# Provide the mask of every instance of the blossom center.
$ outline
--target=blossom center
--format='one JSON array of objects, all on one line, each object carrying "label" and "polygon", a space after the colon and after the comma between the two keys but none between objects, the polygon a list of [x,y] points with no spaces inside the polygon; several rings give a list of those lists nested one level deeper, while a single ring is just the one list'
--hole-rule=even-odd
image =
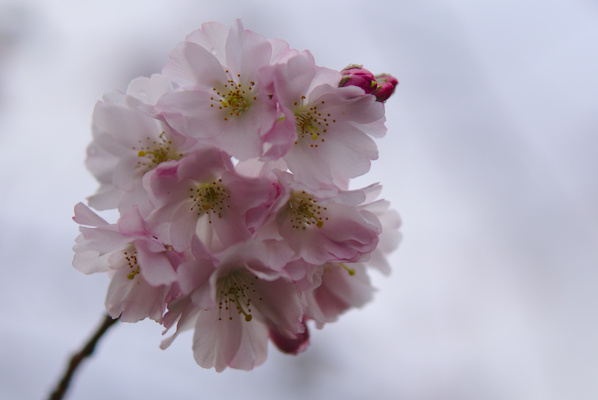
[{"label": "blossom center", "polygon": [[230,206],[227,201],[230,196],[227,189],[222,183],[221,178],[210,182],[198,184],[190,188],[190,198],[193,199],[193,205],[190,209],[195,211],[199,217],[208,214],[208,217],[215,216],[222,219],[222,213],[225,208],[229,208]]},{"label": "blossom center", "polygon": [[123,252],[124,258],[128,266],[130,271],[127,275],[127,279],[132,280],[134,279],[136,275],[140,273],[140,268],[137,259],[137,253],[135,249],[131,248]]},{"label": "blossom center", "polygon": [[[298,101],[293,104],[296,108],[295,113],[295,124],[298,137],[296,144],[300,141],[307,140],[311,140],[310,147],[318,147],[318,142],[323,143],[326,139],[323,137],[326,133],[330,124],[336,122],[336,120],[331,118],[331,113],[323,114],[318,110],[318,105],[302,104],[300,105]],[[302,96],[302,103],[306,98]],[[325,103],[325,101],[321,101],[321,105]]]},{"label": "blossom center", "polygon": [[138,140],[140,147],[132,147],[132,149],[137,151],[137,156],[140,158],[137,162],[137,167],[142,168],[147,171],[166,161],[180,159],[183,155],[177,152],[175,147],[172,141],[166,137],[165,132],[163,132],[156,138],[147,137],[143,140]]},{"label": "blossom center", "polygon": [[[241,82],[241,75],[237,73],[238,83],[231,78],[224,84],[222,89],[212,88],[213,94],[211,98],[212,103],[209,105],[213,108],[217,108],[225,112],[224,120],[228,120],[228,118],[242,115],[251,105],[257,98],[253,92],[255,86],[255,82],[251,81],[248,85]],[[229,72],[227,69],[226,71],[227,75]]]},{"label": "blossom center", "polygon": [[[222,320],[222,314],[228,314],[228,319],[231,321],[235,312],[239,315],[243,315],[246,322],[252,321],[252,311],[251,307],[252,303],[251,296],[256,292],[253,281],[249,275],[241,272],[232,272],[218,280],[216,285],[217,289],[217,299],[219,310],[219,320]],[[254,275],[253,280],[258,279]]]},{"label": "blossom center", "polygon": [[320,228],[323,226],[325,220],[329,218],[321,216],[323,211],[328,209],[319,205],[315,199],[304,191],[301,192],[293,192],[288,203],[288,208],[291,221],[291,226],[296,229],[306,230],[310,226],[314,225]]}]

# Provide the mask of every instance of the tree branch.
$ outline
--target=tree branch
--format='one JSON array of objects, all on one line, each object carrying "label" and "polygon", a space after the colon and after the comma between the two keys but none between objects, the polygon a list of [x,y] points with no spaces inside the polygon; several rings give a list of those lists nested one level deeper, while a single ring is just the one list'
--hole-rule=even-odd
[{"label": "tree branch", "polygon": [[98,341],[107,330],[119,320],[117,319],[113,319],[108,315],[106,315],[103,322],[99,327],[95,333],[86,344],[81,351],[73,355],[65,372],[61,380],[56,388],[49,398],[51,400],[58,400],[62,399],[67,390],[73,376],[80,363],[86,358],[92,355],[93,352]]}]

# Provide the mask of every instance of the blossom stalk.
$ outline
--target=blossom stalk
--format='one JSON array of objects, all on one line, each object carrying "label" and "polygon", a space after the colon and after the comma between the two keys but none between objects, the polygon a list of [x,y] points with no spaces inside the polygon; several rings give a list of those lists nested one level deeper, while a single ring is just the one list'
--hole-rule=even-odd
[{"label": "blossom stalk", "polygon": [[67,368],[57,386],[48,399],[53,400],[59,400],[63,398],[77,369],[86,358],[92,356],[98,342],[101,338],[114,324],[118,322],[118,318],[113,319],[110,315],[106,315],[102,323],[97,330],[81,350],[72,356],[70,360]]}]

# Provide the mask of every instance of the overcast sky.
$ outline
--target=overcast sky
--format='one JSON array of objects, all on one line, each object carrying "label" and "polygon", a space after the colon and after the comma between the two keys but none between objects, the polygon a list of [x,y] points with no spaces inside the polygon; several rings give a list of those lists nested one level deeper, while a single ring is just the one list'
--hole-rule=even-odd
[{"label": "overcast sky", "polygon": [[94,192],[98,185],[83,166],[93,106],[106,90],[125,89],[130,79],[160,71],[171,49],[189,33],[211,19],[227,24],[240,17],[246,28],[312,52],[318,65],[337,69],[358,62],[375,72],[389,72],[401,80],[397,93],[386,104],[388,135],[378,141],[381,157],[357,184],[383,183],[385,196],[402,215],[404,241],[392,256],[393,274],[388,278],[372,274],[378,291],[372,302],[318,331],[312,326],[311,348],[298,357],[282,355],[272,348],[267,363],[250,372],[228,370],[220,374],[196,366],[191,353],[191,333],[182,334],[166,352],[159,349],[162,328],[151,321],[115,326],[99,345],[96,356],[80,370],[71,389],[70,399],[153,399],[176,398],[480,400],[595,399],[598,395],[598,156],[598,6],[592,1],[505,0],[501,1],[435,0],[339,1],[217,0],[122,1],[4,0],[0,3],[0,202],[0,301],[4,312],[0,327],[0,399],[12,400],[45,398],[62,372],[69,353],[77,349],[102,318],[107,276],[85,276],[71,268],[72,247],[78,226],[71,220],[74,205]]}]

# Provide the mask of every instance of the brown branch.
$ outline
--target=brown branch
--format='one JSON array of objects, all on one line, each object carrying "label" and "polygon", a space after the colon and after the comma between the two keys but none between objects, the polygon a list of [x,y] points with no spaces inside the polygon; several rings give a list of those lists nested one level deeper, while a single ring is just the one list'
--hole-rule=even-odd
[{"label": "brown branch", "polygon": [[106,315],[102,324],[91,338],[86,344],[81,351],[73,355],[65,372],[61,380],[55,390],[50,396],[49,400],[58,400],[62,399],[67,390],[73,376],[80,363],[86,358],[92,355],[93,352],[97,343],[104,333],[114,324],[119,320],[117,319],[113,319],[108,315]]}]

